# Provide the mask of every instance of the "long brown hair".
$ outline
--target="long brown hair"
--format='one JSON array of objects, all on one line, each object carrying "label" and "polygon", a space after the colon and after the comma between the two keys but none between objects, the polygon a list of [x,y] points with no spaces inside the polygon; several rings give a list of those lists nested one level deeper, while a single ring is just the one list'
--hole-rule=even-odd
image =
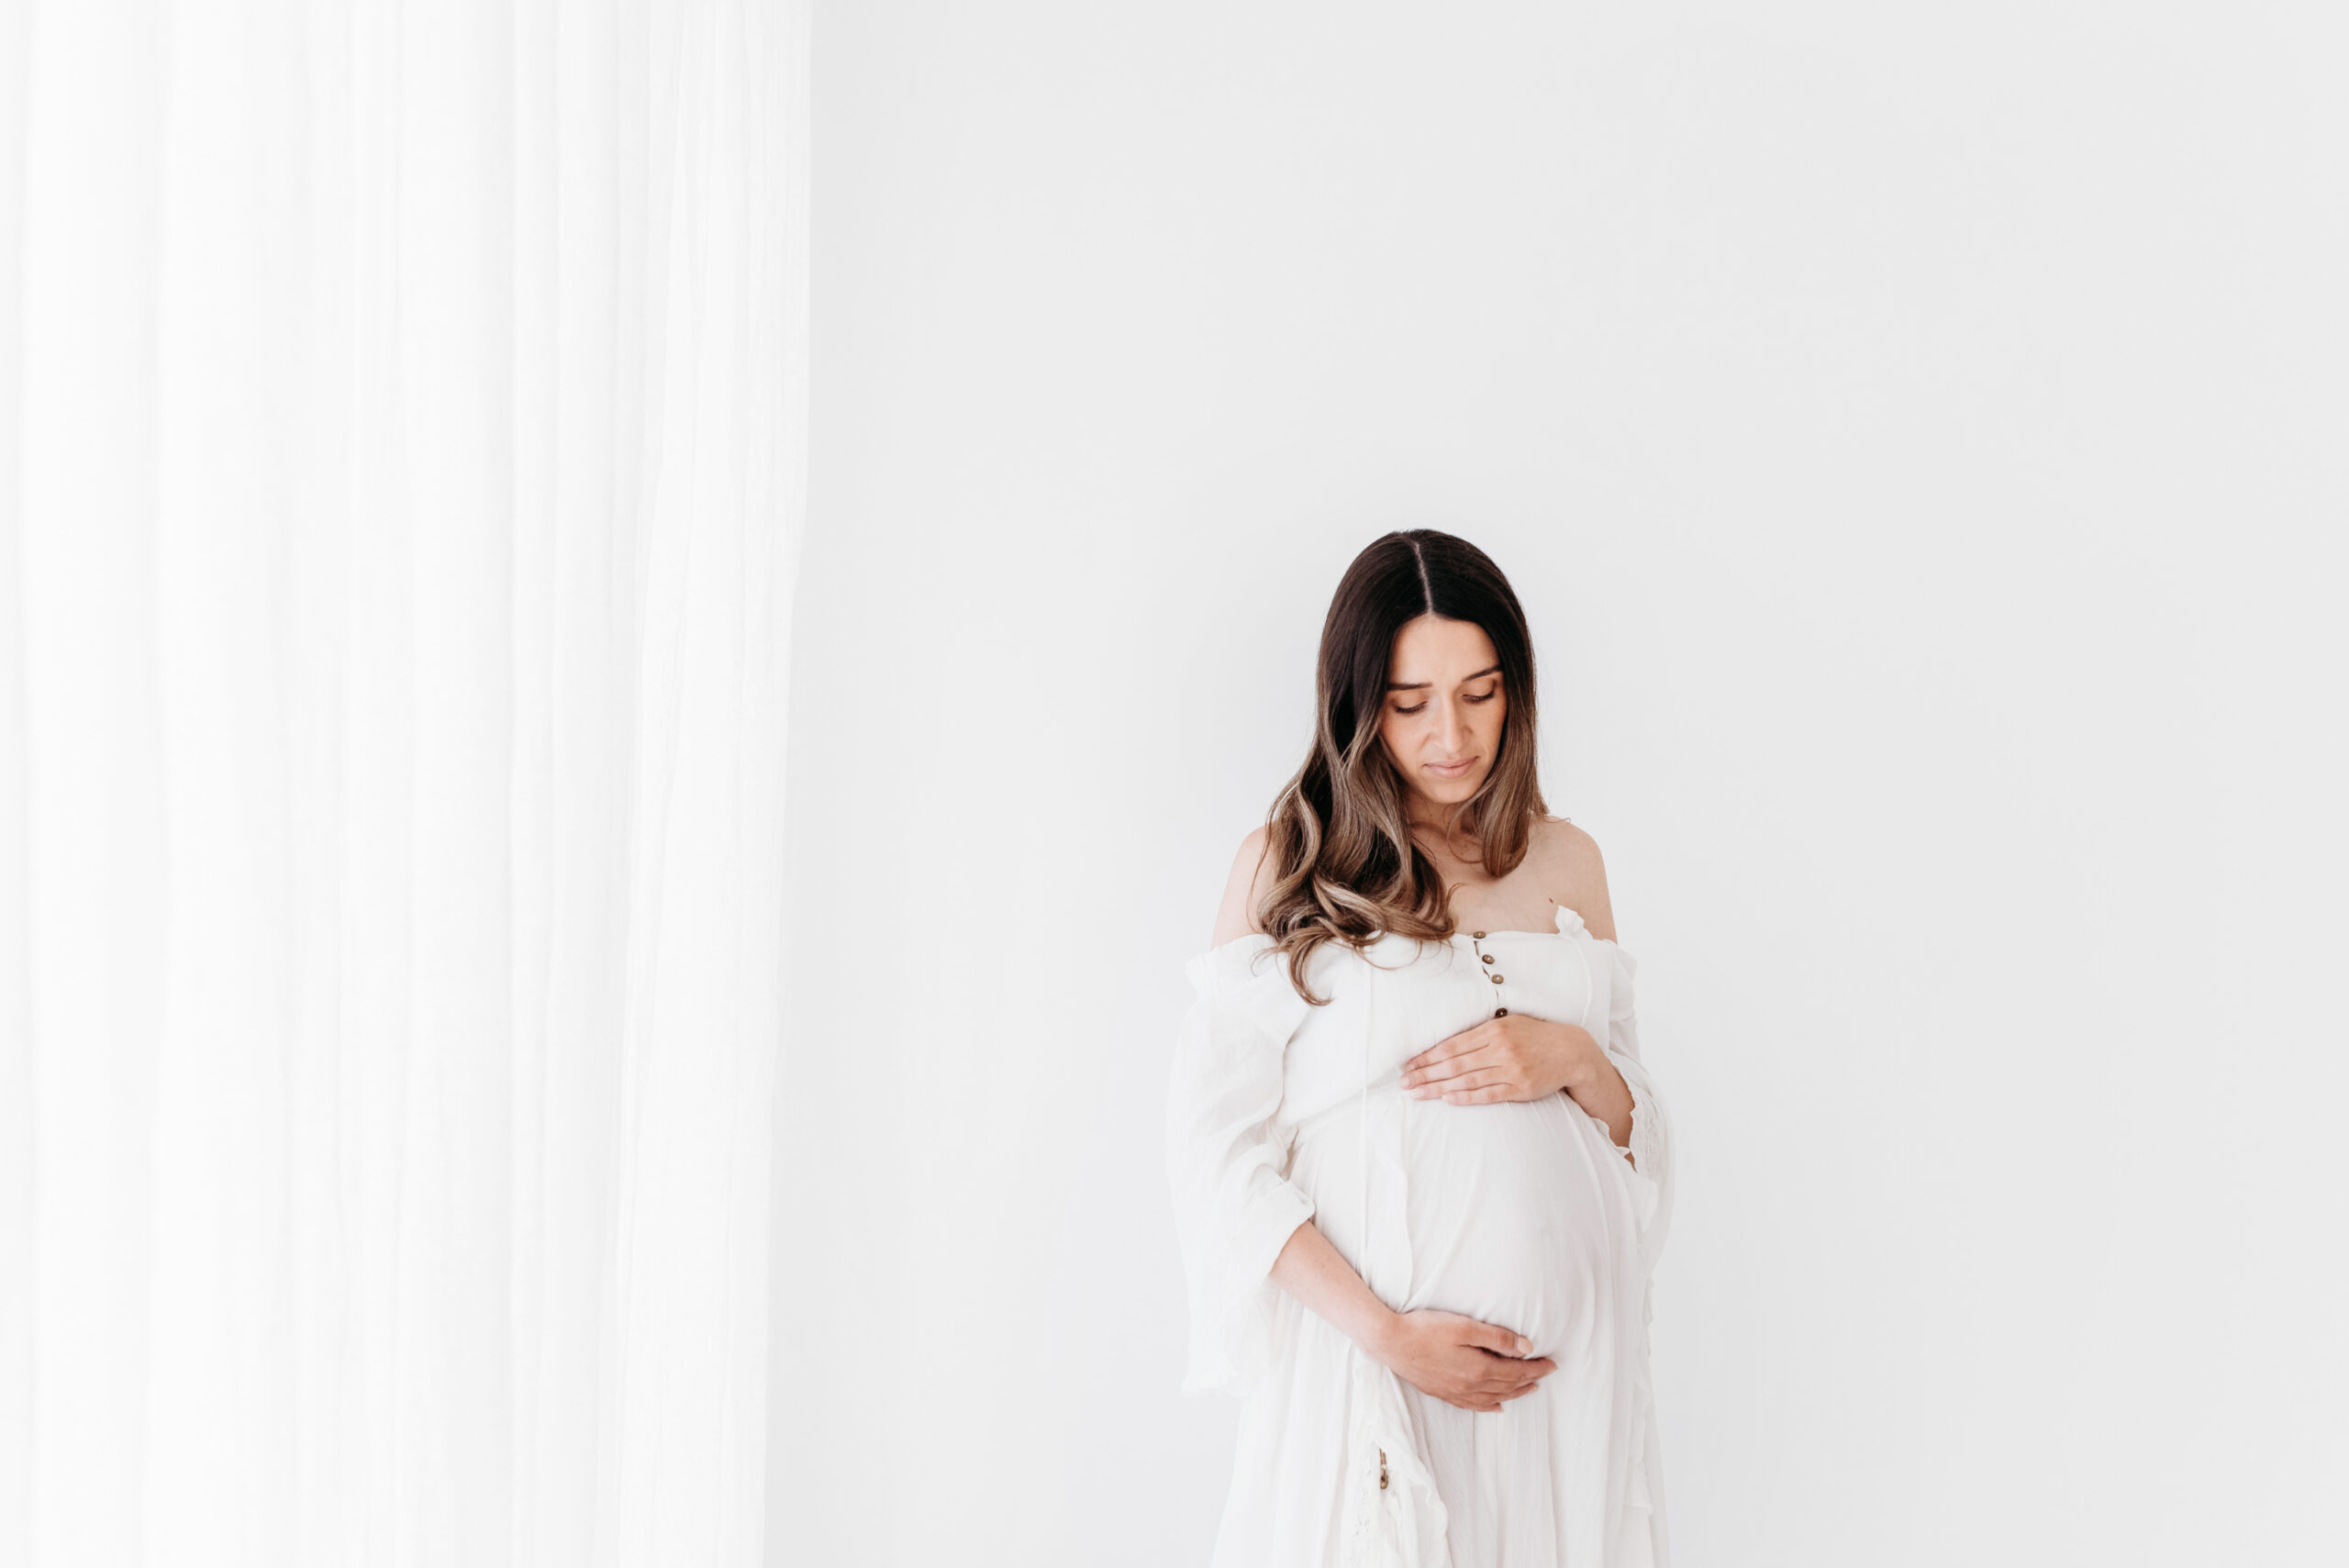
[{"label": "long brown hair", "polygon": [[1275,874],[1259,910],[1261,926],[1287,957],[1291,983],[1309,1004],[1323,1005],[1303,980],[1311,955],[1322,943],[1340,940],[1359,950],[1386,933],[1447,940],[1455,930],[1440,872],[1409,833],[1407,783],[1378,735],[1396,636],[1406,624],[1426,613],[1479,625],[1497,649],[1506,702],[1502,740],[1482,786],[1458,811],[1453,828],[1477,837],[1487,873],[1502,876],[1520,863],[1531,844],[1533,818],[1548,813],[1538,784],[1536,681],[1531,642],[1522,609],[1505,575],[1480,549],[1451,534],[1424,528],[1387,533],[1360,552],[1339,583],[1324,622],[1318,656],[1316,734],[1304,763],[1281,791],[1268,814],[1266,851]]}]

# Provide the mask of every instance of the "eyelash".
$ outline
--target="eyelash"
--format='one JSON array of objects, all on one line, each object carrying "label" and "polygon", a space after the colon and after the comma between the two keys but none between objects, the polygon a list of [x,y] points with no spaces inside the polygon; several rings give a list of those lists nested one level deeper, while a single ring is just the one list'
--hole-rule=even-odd
[{"label": "eyelash", "polygon": [[[1410,715],[1423,710],[1428,705],[1424,700],[1420,704],[1408,707],[1397,707],[1394,711],[1402,715]],[[1483,703],[1490,700],[1497,694],[1497,690],[1479,695],[1472,695],[1463,699],[1470,703]]]}]

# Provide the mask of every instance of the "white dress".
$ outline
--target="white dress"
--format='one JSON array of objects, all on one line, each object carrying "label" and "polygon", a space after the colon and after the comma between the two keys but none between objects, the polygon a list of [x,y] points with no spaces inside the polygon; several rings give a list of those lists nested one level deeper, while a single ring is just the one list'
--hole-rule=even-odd
[{"label": "white dress", "polygon": [[[1323,1008],[1299,997],[1269,936],[1252,932],[1193,957],[1186,968],[1197,995],[1180,1028],[1170,1087],[1167,1155],[1190,1295],[1189,1392],[1222,1388],[1242,1397],[1241,1437],[1213,1568],[1668,1568],[1648,1349],[1651,1274],[1669,1224],[1674,1185],[1668,1115],[1639,1055],[1632,1006],[1633,958],[1561,906],[1554,932],[1494,930],[1429,942],[1387,933],[1360,953],[1340,942],[1317,949],[1307,973]],[[1453,1406],[1414,1389],[1270,1281],[1270,1266],[1297,1225],[1309,1217],[1387,1306],[1457,1311],[1523,1334],[1558,1366],[1531,1392],[1486,1413]],[[1631,1164],[1600,1122],[1568,1097],[1459,1106],[1411,1097],[1397,1083],[1401,1062],[1502,1009],[1580,1025],[1602,1043],[1634,1095]]]}]

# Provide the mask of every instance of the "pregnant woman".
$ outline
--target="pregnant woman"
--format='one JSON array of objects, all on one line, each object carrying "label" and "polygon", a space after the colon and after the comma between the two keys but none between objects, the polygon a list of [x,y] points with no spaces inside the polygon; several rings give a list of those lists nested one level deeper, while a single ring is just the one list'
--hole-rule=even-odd
[{"label": "pregnant woman", "polygon": [[1190,1390],[1224,1388],[1242,1397],[1240,1447],[1213,1560],[1217,1568],[1666,1568],[1667,1552],[1647,1343],[1651,1273],[1669,1223],[1673,1192],[1669,1120],[1636,1044],[1630,955],[1616,944],[1601,857],[1589,835],[1548,812],[1538,784],[1534,658],[1519,599],[1490,558],[1457,537],[1425,528],[1386,535],[1357,557],[1339,584],[1320,637],[1317,734],[1306,762],[1241,847],[1209,949],[1188,962],[1196,999],[1180,1029],[1169,1097],[1168,1159],[1191,1298]]}]

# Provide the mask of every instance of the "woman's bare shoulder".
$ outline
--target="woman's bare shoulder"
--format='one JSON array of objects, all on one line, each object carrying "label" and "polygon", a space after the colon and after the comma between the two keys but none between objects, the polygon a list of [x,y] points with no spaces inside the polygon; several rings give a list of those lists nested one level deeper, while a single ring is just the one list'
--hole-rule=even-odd
[{"label": "woman's bare shoulder", "polygon": [[1267,851],[1268,828],[1260,825],[1243,838],[1234,859],[1216,920],[1210,946],[1219,946],[1239,937],[1262,929],[1256,919],[1257,908],[1274,876]]},{"label": "woman's bare shoulder", "polygon": [[1592,935],[1612,940],[1616,936],[1604,861],[1598,842],[1586,830],[1562,817],[1538,817],[1533,851],[1541,858],[1546,891],[1556,901],[1578,912]]}]

